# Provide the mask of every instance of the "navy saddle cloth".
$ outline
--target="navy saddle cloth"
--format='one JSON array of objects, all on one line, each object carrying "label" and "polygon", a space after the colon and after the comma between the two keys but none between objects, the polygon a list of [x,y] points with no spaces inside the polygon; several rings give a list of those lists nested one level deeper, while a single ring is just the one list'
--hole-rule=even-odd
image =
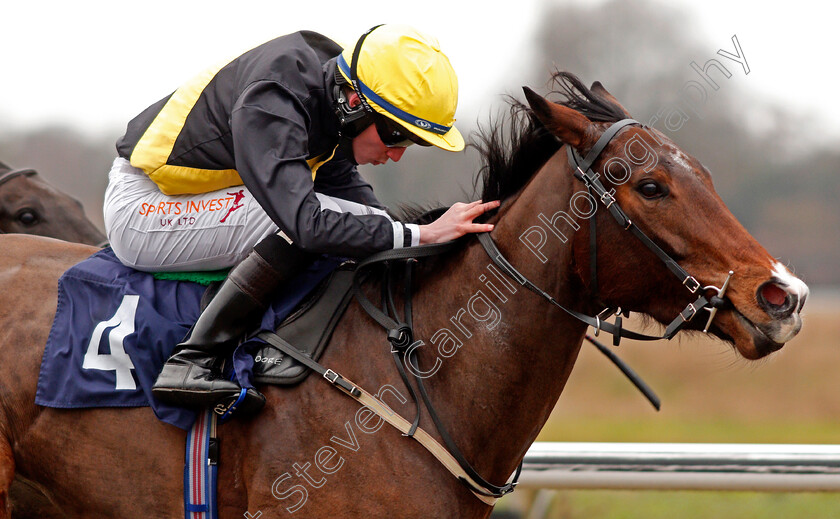
[{"label": "navy saddle cloth", "polygon": [[[151,397],[151,387],[176,344],[182,341],[200,313],[200,303],[205,287],[193,282],[155,279],[153,275],[132,269],[121,264],[109,247],[69,269],[59,280],[57,311],[44,353],[36,394],[36,404],[56,408],[117,407],[151,406],[157,417],[163,421],[187,430],[195,420],[196,411],[160,404]],[[286,285],[263,317],[261,329],[274,330],[326,276],[342,262],[339,258],[323,257],[311,265],[309,269]],[[230,376],[246,387],[253,387],[254,355],[267,345],[259,339],[254,338],[241,344],[234,354]]]}]

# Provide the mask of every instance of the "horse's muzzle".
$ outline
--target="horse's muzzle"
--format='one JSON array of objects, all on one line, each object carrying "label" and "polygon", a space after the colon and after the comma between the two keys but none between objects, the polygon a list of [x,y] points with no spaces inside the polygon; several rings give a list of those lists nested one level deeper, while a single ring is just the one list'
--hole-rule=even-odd
[{"label": "horse's muzzle", "polygon": [[767,338],[776,343],[784,344],[793,338],[801,329],[802,321],[800,313],[808,296],[808,289],[806,285],[796,278],[790,277],[798,283],[790,283],[776,278],[760,285],[756,293],[756,301],[772,320],[755,325]]},{"label": "horse's muzzle", "polygon": [[733,342],[737,350],[747,359],[758,359],[778,350],[797,335],[802,326],[802,319],[800,314],[809,293],[808,287],[781,264],[775,263],[768,278],[753,289],[752,296],[745,299],[741,296],[740,301],[733,300],[733,306],[721,311],[719,320],[713,328],[713,333],[726,340]]}]

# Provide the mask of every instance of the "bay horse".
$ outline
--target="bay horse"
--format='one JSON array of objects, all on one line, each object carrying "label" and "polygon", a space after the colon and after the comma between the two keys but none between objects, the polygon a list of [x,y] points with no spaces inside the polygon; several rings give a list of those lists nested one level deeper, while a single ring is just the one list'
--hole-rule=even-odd
[{"label": "bay horse", "polygon": [[[184,431],[158,421],[148,408],[87,410],[40,408],[33,404],[42,352],[56,307],[56,280],[67,268],[91,254],[93,248],[33,237],[0,235],[0,414],[0,489],[6,490],[16,477],[39,491],[58,517],[181,517]],[[418,365],[440,418],[465,457],[486,480],[501,486],[511,475],[551,413],[572,370],[588,326],[489,268],[493,265],[481,245],[472,237],[442,257],[423,262],[415,278],[413,313]],[[572,75],[560,72],[555,78],[566,94],[556,103],[526,90],[529,105],[511,115],[511,132],[493,129],[484,138],[484,200],[502,199],[502,206],[487,220],[496,224],[491,236],[511,265],[569,309],[592,315],[606,305],[644,314],[666,324],[696,298],[639,239],[621,229],[604,209],[592,214],[565,150],[571,146],[584,156],[611,124],[629,115],[598,82],[588,89]],[[219,516],[223,518],[300,517],[430,518],[487,517],[492,509],[463,486],[414,440],[402,435],[315,375],[292,388],[262,387],[268,403],[255,419],[231,421],[220,428]],[[703,285],[721,286],[730,269],[734,274],[710,331],[748,359],[759,359],[778,349],[798,333],[807,287],[769,254],[740,225],[715,192],[708,171],[661,132],[631,124],[615,134],[593,166],[631,220]],[[382,399],[393,410],[410,420],[415,410],[395,367],[383,331],[355,302],[340,321],[320,362]],[[442,441],[426,412],[419,426]],[[7,495],[3,491],[0,518],[9,517]],[[704,318],[688,321],[687,329],[702,330]],[[597,223],[593,250],[587,218]],[[591,277],[592,257],[597,259],[597,290]],[[365,287],[371,295],[380,292],[374,281]],[[25,509],[14,517],[32,517]]]},{"label": "bay horse", "polygon": [[0,233],[23,233],[57,238],[67,241],[92,245],[98,245],[105,242],[106,238],[86,216],[81,203],[48,182],[33,169],[13,169],[0,162]]}]

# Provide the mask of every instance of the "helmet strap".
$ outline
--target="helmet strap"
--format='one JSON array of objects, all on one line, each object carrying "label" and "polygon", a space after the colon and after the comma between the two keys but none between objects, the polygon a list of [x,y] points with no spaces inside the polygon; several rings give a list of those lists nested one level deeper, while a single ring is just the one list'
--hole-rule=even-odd
[{"label": "helmet strap", "polygon": [[338,150],[344,158],[345,158],[355,165],[358,165],[354,155],[352,144],[353,139],[344,135],[340,135],[338,143]]},{"label": "helmet strap", "polygon": [[358,77],[357,73],[358,61],[363,42],[370,34],[374,30],[383,25],[384,24],[378,24],[380,25],[373,26],[362,35],[357,42],[353,52],[350,67],[350,81],[353,88],[359,96],[361,103],[367,111],[372,113],[373,110],[370,106],[359,85]]},{"label": "helmet strap", "polygon": [[352,140],[373,123],[372,115],[374,111],[359,87],[357,72],[358,61],[362,44],[366,38],[372,31],[381,26],[381,24],[373,27],[364,33],[357,42],[353,52],[350,69],[350,85],[359,97],[360,104],[356,106],[351,106],[343,87],[348,83],[336,67],[335,74],[335,84],[334,89],[335,105],[334,109],[340,124],[338,150],[350,161],[357,165],[352,148]]}]

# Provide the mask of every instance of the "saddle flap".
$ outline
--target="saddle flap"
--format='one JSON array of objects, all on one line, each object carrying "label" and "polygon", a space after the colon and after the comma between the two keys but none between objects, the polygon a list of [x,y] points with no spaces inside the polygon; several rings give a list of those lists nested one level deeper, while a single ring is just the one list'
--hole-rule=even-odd
[{"label": "saddle flap", "polygon": [[[347,268],[339,267],[319,285],[312,297],[303,302],[299,308],[280,324],[276,331],[277,335],[314,360],[319,360],[340,318],[346,309],[352,297],[351,291],[354,271]],[[310,373],[309,369],[286,355],[270,344],[266,344],[255,353],[253,379],[255,383],[291,386],[300,383]]]}]

